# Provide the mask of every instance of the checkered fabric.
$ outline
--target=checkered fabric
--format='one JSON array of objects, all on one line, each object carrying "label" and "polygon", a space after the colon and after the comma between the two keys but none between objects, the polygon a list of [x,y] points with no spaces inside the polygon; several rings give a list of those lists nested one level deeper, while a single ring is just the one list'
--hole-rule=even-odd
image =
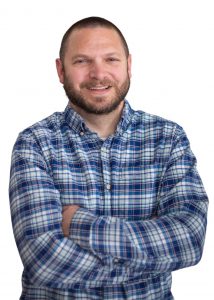
[{"label": "checkered fabric", "polygon": [[[131,299],[164,300],[173,299],[171,291],[171,271],[194,265],[201,259],[205,235],[208,200],[196,168],[196,160],[192,152],[187,138],[182,128],[175,123],[140,111],[134,111],[126,100],[123,113],[115,134],[104,140],[100,139],[97,134],[89,130],[80,116],[67,105],[64,112],[56,113],[37,123],[20,133],[14,147],[12,157],[10,185],[10,200],[12,220],[15,238],[24,267],[22,280],[23,288],[21,299],[37,300],[50,299],[104,299],[108,300]],[[63,205],[76,204],[80,206],[71,223],[69,237],[64,237],[61,226]]]}]

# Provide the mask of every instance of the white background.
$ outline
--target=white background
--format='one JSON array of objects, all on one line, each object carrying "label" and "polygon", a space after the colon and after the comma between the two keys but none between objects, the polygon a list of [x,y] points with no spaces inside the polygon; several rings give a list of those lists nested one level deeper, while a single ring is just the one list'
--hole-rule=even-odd
[{"label": "white background", "polygon": [[62,111],[67,103],[66,97],[57,77],[55,69],[55,59],[58,55],[58,51],[62,36],[67,28],[74,22],[81,18],[93,15],[104,17],[114,22],[122,31],[127,39],[133,58],[132,83],[128,98],[133,107],[173,120],[183,126],[191,142],[191,146],[198,160],[198,168],[210,199],[208,226],[207,235],[203,257],[199,265],[173,273],[173,291],[176,300],[214,300],[213,277],[214,236],[213,232],[214,220],[213,205],[214,195],[213,189],[214,153],[214,140],[213,136],[214,124],[213,118],[214,84],[214,1],[198,0],[126,1],[107,0],[75,1],[69,0],[49,1],[42,0],[32,1],[22,0],[16,1],[6,0],[0,2],[0,115],[1,144],[0,149],[0,179],[1,195],[0,220],[0,299],[14,300],[19,298],[21,290],[21,277],[22,267],[13,237],[10,218],[8,194],[8,187],[10,160],[12,147],[19,132],[30,125],[57,111]]}]

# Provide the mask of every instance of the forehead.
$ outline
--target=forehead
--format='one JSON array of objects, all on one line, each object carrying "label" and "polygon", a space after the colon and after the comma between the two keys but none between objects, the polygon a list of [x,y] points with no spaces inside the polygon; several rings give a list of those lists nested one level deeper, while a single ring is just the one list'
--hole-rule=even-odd
[{"label": "forehead", "polygon": [[91,28],[75,29],[70,35],[68,39],[67,46],[67,51],[71,54],[76,54],[81,51],[86,53],[94,52],[98,53],[100,51],[116,51],[125,54],[125,51],[120,37],[118,33],[114,29],[102,27],[95,27]]}]

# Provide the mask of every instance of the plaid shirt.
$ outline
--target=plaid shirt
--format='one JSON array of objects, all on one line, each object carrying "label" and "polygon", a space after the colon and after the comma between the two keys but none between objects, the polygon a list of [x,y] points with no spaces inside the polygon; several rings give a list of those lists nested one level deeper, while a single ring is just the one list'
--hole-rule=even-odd
[{"label": "plaid shirt", "polygon": [[[206,217],[208,200],[196,168],[196,160],[190,149],[188,140],[182,128],[173,122],[139,111],[133,111],[126,100],[123,113],[115,134],[102,141],[96,133],[89,130],[81,117],[68,106],[63,113],[56,113],[20,133],[13,150],[10,185],[10,202],[13,227],[17,245],[24,266],[22,299],[36,300],[51,299],[113,299],[136,299],[163,300],[173,299],[171,292],[171,271],[194,265],[201,259],[206,227]],[[76,203],[80,207],[72,221],[68,239],[63,236],[61,225],[62,219],[62,206]]]}]

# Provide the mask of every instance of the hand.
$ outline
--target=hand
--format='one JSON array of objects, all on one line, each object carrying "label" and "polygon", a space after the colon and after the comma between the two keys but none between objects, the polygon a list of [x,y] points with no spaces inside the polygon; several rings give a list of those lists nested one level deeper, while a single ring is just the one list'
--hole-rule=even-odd
[{"label": "hand", "polygon": [[79,208],[79,206],[77,205],[67,205],[63,207],[62,214],[62,230],[65,237],[68,237],[69,235],[69,230],[72,219],[74,216],[76,212]]}]

